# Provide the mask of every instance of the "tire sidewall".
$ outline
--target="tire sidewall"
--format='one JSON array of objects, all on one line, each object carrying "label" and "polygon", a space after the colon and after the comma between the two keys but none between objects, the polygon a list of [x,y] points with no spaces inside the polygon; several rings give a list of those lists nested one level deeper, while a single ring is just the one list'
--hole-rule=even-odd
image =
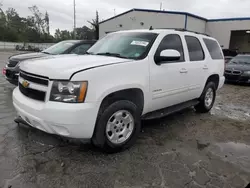
[{"label": "tire sidewall", "polygon": [[[215,101],[216,95],[216,91],[215,84],[213,82],[209,82],[206,86],[204,90],[204,92],[202,98],[202,102],[204,106],[206,109],[207,110],[209,111],[213,106]],[[207,92],[210,87],[213,91],[213,100],[210,106],[208,106],[210,107],[206,106],[205,101],[205,97]]]},{"label": "tire sidewall", "polygon": [[[125,149],[129,147],[135,142],[136,138],[140,131],[141,127],[140,116],[139,111],[137,107],[134,103],[125,100],[121,100],[113,103],[105,109],[103,111],[99,116],[96,124],[95,131],[93,138],[94,140],[94,144],[104,149],[105,150],[111,150],[116,151]],[[134,127],[133,131],[128,140],[124,142],[119,144],[115,144],[109,141],[106,134],[106,129],[107,123],[110,118],[115,112],[119,111],[120,110],[126,110],[130,112],[134,119]]]}]

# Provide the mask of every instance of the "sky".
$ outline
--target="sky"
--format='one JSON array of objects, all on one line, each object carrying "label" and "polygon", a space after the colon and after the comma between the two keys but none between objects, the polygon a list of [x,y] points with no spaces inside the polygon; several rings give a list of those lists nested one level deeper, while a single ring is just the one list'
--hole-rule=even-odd
[{"label": "sky", "polygon": [[[250,17],[250,13],[249,9],[250,5],[250,0],[76,0],[76,26],[81,27],[84,25],[90,26],[87,21],[95,18],[95,11],[98,10],[100,18],[100,20],[104,20],[118,14],[133,8],[155,9],[158,10],[160,9],[160,5],[162,2],[162,9],[166,10],[175,11],[183,11],[188,12],[207,18],[216,18],[239,17]],[[28,8],[29,6],[37,5],[40,11],[44,13],[48,11],[50,18],[50,28],[52,35],[57,28],[62,29],[72,30],[73,26],[73,0],[0,0],[3,5],[2,9],[5,10],[9,7],[15,8],[19,14],[21,16],[25,17],[32,14],[31,13]]]}]

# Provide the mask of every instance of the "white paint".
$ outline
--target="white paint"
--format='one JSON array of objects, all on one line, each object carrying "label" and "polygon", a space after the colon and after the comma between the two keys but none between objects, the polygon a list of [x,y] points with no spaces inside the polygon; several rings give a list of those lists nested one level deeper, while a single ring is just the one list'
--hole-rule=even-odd
[{"label": "white paint", "polygon": [[[192,99],[199,98],[204,88],[208,77],[213,74],[218,74],[220,77],[219,89],[224,83],[224,60],[212,60],[208,51],[202,39],[204,38],[212,38],[188,32],[183,32],[172,30],[138,30],[134,31],[122,31],[125,32],[153,32],[159,34],[146,57],[140,60],[132,60],[106,56],[84,55],[71,55],[59,56],[52,58],[24,62],[20,67],[27,72],[55,79],[68,79],[72,76],[71,81],[88,81],[87,95],[84,103],[72,104],[57,102],[53,102],[49,100],[53,80],[49,81],[46,98],[44,102],[34,100],[24,96],[17,87],[13,93],[13,103],[19,115],[24,118],[28,117],[32,126],[47,132],[75,138],[91,138],[93,134],[95,126],[98,111],[102,102],[105,97],[114,92],[126,89],[136,88],[142,91],[144,97],[143,114],[184,102]],[[180,36],[183,46],[185,61],[181,62],[165,63],[158,65],[154,62],[154,57],[160,43],[165,36],[170,34],[176,34]],[[204,50],[205,55],[205,59],[201,61],[189,61],[189,55],[184,35],[190,35],[198,38]],[[100,66],[92,69],[91,68],[96,66]],[[36,87],[34,82],[34,89]],[[109,64],[113,65],[105,66]],[[83,71],[80,70],[87,69]]]}]

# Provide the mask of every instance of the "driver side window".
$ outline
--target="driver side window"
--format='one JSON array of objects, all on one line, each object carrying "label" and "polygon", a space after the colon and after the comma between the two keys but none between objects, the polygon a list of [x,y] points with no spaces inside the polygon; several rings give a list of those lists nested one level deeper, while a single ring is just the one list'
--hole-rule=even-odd
[{"label": "driver side window", "polygon": [[179,35],[175,34],[168,34],[170,35],[166,35],[162,40],[155,54],[155,57],[159,57],[161,52],[161,51],[169,49],[176,50],[181,54],[179,55],[181,55],[179,60],[175,61],[176,62],[183,62],[185,61],[184,56],[183,47],[181,39]]},{"label": "driver side window", "polygon": [[71,54],[85,54],[87,50],[91,47],[91,44],[82,44],[78,46],[71,51]]}]

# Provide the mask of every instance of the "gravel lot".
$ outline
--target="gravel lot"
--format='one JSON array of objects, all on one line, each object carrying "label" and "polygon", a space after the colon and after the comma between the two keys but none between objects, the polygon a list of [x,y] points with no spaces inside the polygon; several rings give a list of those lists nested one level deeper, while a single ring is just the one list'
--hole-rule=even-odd
[{"label": "gravel lot", "polygon": [[[121,153],[109,155],[100,152],[89,144],[81,144],[76,141],[66,142],[59,137],[53,136],[23,125],[19,126],[12,121],[16,115],[12,102],[12,92],[14,88],[0,75],[0,188],[32,188],[67,187],[72,188],[79,187],[138,188],[144,187],[193,188],[205,187],[210,188],[245,188],[250,181],[250,86],[226,85],[218,92],[216,103],[210,114],[198,114],[191,108],[159,120],[143,122],[143,130],[134,147]],[[0,52],[0,68],[2,69],[11,52]]]}]

